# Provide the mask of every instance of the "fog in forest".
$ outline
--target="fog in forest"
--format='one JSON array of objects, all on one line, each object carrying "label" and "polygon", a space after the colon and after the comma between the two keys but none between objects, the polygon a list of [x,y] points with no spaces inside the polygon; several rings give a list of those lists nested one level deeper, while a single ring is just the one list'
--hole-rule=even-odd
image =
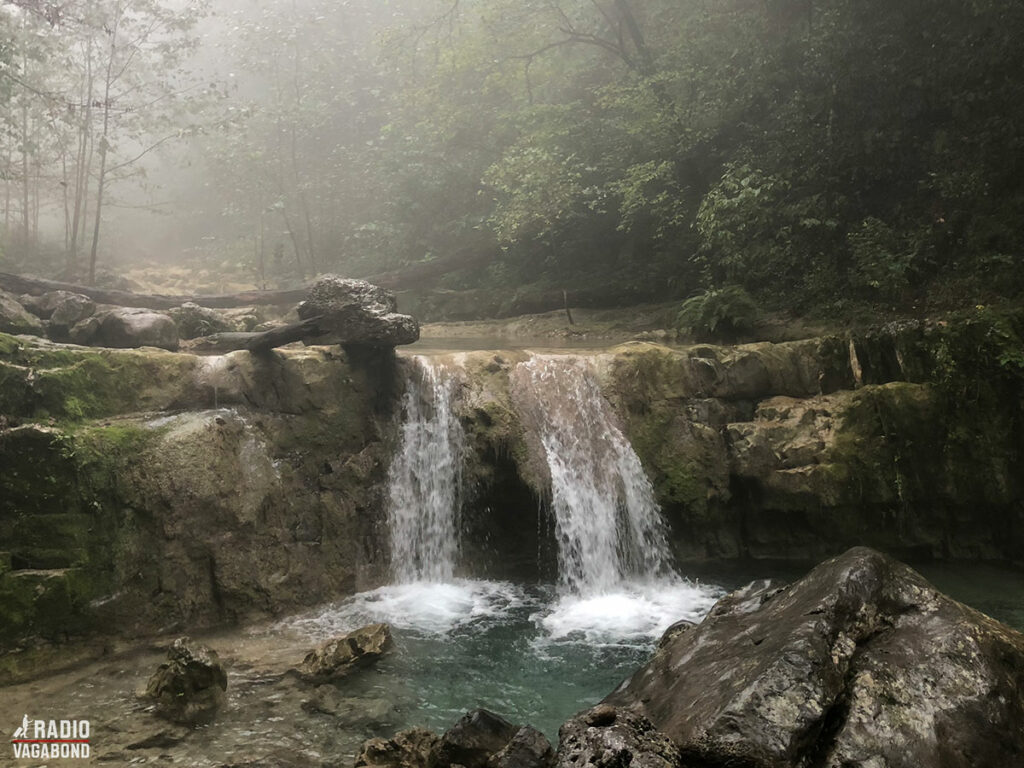
[{"label": "fog in forest", "polygon": [[594,306],[677,300],[714,290],[744,290],[767,308],[847,310],[849,303],[910,307],[986,299],[1019,291],[1021,174],[1024,9],[1010,1],[920,3],[835,0],[649,0],[68,0],[19,0],[2,4],[0,165],[4,170],[1,270],[141,291],[209,292],[302,285],[319,272],[372,277],[418,266],[417,290],[476,292],[484,314],[547,308],[543,296],[567,289]]}]

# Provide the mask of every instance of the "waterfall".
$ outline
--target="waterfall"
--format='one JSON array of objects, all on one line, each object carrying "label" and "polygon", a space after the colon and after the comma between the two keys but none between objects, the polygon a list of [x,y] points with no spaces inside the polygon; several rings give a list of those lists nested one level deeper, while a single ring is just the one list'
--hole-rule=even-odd
[{"label": "waterfall", "polygon": [[408,383],[403,402],[404,420],[401,430],[400,446],[391,466],[389,476],[389,520],[391,536],[391,560],[394,577],[399,584],[420,581],[440,582],[452,579],[458,548],[457,516],[460,505],[462,446],[462,428],[452,409],[456,380],[443,368],[424,357],[416,356],[413,360],[415,369]]},{"label": "waterfall", "polygon": [[551,502],[559,555],[560,585],[575,595],[593,595],[607,593],[629,583],[652,582],[660,577],[674,577],[664,524],[650,483],[634,450],[618,427],[587,359],[567,356],[536,356],[518,365],[513,374],[513,391],[525,421],[539,436],[551,477]]}]

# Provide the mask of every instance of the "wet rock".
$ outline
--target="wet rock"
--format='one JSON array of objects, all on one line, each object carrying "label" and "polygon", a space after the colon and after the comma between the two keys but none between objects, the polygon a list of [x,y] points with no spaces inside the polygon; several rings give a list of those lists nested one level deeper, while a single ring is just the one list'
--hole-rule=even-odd
[{"label": "wet rock", "polygon": [[559,732],[559,746],[554,762],[555,768],[668,768],[676,768],[681,763],[679,750],[666,735],[658,731],[645,716],[602,703],[577,715],[562,726]]},{"label": "wet rock", "polygon": [[428,768],[431,754],[439,739],[436,734],[425,729],[416,727],[400,732],[389,738],[374,738],[365,742],[355,762],[355,768],[370,766],[377,768]]},{"label": "wet rock", "polygon": [[413,317],[397,313],[397,302],[392,292],[362,280],[345,279],[331,274],[319,278],[309,290],[309,298],[298,306],[298,315],[302,320],[324,315],[325,321],[321,326],[329,332],[317,338],[316,343],[331,344],[354,344],[374,346],[391,346],[414,343],[419,337],[419,325]]},{"label": "wet rock", "polygon": [[523,726],[501,750],[491,756],[488,762],[488,768],[546,768],[551,765],[554,755],[554,751],[550,742],[545,735],[530,726]]},{"label": "wet rock", "polygon": [[0,332],[18,334],[42,335],[43,325],[37,317],[29,312],[10,294],[0,291]]},{"label": "wet rock", "polygon": [[484,768],[492,756],[502,751],[510,742],[520,729],[500,716],[483,709],[476,709],[469,712],[443,734],[432,753],[432,765],[441,766],[461,765],[465,768]]},{"label": "wet rock", "polygon": [[71,328],[69,335],[71,341],[78,344],[119,348],[133,348],[149,346],[172,350],[178,348],[178,333],[174,321],[166,314],[146,309],[125,307],[105,310],[90,317]]},{"label": "wet rock", "polygon": [[344,726],[368,725],[375,726],[387,725],[392,719],[395,713],[395,706],[391,701],[381,698],[346,697],[335,685],[326,684],[315,687],[311,698],[302,703],[302,708],[308,712],[330,715],[337,719],[339,725]]},{"label": "wet rock", "polygon": [[1024,635],[941,594],[911,569],[870,549],[857,548],[822,564],[788,588],[758,583],[723,599],[701,625],[677,636],[605,702],[646,716],[679,746],[684,759],[699,765],[788,766],[793,765],[940,766],[1015,765],[1024,753],[1024,688]]},{"label": "wet rock", "polygon": [[156,715],[181,724],[194,725],[212,722],[225,700],[224,692],[227,686],[226,674],[215,652],[201,645],[190,645],[188,638],[178,638],[168,652],[168,662],[162,664],[148,682],[145,695],[156,701]]},{"label": "wet rock", "polygon": [[81,321],[95,314],[96,306],[93,300],[83,295],[64,292],[59,292],[67,295],[56,305],[52,312],[48,329],[49,337],[56,341],[68,341],[70,328]]},{"label": "wet rock", "polygon": [[303,661],[298,670],[299,675],[306,680],[322,681],[344,677],[356,669],[364,667],[375,662],[392,647],[393,642],[388,624],[378,623],[365,626],[343,636],[331,640],[310,652]]},{"label": "wet rock", "polygon": [[181,339],[193,339],[217,333],[241,330],[223,314],[214,309],[203,307],[191,302],[187,302],[178,307],[167,312],[177,324],[178,334]]}]

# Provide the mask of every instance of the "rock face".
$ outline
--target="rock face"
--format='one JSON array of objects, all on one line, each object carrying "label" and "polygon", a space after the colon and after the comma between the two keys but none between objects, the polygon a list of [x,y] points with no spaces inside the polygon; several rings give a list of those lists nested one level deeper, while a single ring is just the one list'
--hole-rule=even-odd
[{"label": "rock face", "polygon": [[105,310],[96,314],[71,328],[69,336],[72,342],[83,345],[119,348],[135,348],[148,346],[174,350],[178,348],[178,334],[176,325],[168,315],[147,309],[126,307]]},{"label": "rock face", "polygon": [[377,346],[393,346],[413,343],[419,339],[419,325],[413,317],[397,313],[397,303],[393,294],[387,290],[364,281],[329,275],[318,278],[309,291],[309,298],[298,306],[299,317],[304,320],[320,316],[326,316],[326,334],[316,339],[316,343]]},{"label": "rock face", "polygon": [[[397,399],[393,357],[387,354],[355,357],[333,347],[279,351],[262,359],[244,352],[206,358],[154,349],[122,350],[62,346],[0,336],[0,652],[99,634],[145,637],[157,627],[176,625],[192,631],[325,602],[382,584],[388,564],[380,552],[390,445]],[[0,682],[32,670],[29,666],[0,668]]]},{"label": "rock face", "polygon": [[632,712],[602,704],[576,715],[562,726],[559,732],[559,747],[555,759],[555,768],[585,768],[592,765],[598,768],[675,768],[680,765],[680,752],[666,735],[657,731],[647,718]]},{"label": "rock face", "polygon": [[156,701],[156,715],[180,724],[195,725],[212,722],[218,710],[224,703],[227,684],[226,674],[215,652],[201,645],[190,645],[187,638],[178,638],[168,652],[168,662],[162,664],[148,682],[146,695]]},{"label": "rock face", "polygon": [[43,325],[37,317],[29,312],[15,297],[0,290],[0,333],[42,335]]},{"label": "rock face", "polygon": [[374,738],[365,742],[355,762],[356,768],[367,766],[378,768],[428,768],[431,753],[438,740],[438,735],[423,728],[412,728],[398,733],[390,738]]},{"label": "rock face", "polygon": [[937,766],[960,768],[1019,764],[1024,753],[1024,635],[942,595],[909,568],[870,549],[856,548],[815,568],[807,576],[786,588],[758,583],[723,598],[700,626],[676,635],[650,661],[605,702],[645,716],[678,745],[685,765],[772,768],[779,766]]},{"label": "rock face", "polygon": [[299,669],[300,674],[305,678],[319,681],[342,678],[355,670],[369,665],[375,662],[394,645],[389,627],[382,623],[376,623],[355,630],[343,636],[331,640],[307,654]]}]

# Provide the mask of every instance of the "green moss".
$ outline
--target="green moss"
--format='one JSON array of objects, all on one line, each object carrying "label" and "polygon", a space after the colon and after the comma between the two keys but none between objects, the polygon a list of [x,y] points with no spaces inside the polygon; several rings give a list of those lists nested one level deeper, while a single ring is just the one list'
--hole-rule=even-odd
[{"label": "green moss", "polygon": [[185,355],[131,350],[88,350],[58,347],[33,347],[0,345],[0,411],[12,416],[25,419],[52,418],[73,421],[110,416],[153,407],[164,407],[178,399],[178,394],[188,383],[196,359]]},{"label": "green moss", "polygon": [[708,492],[716,483],[706,470],[707,452],[698,442],[685,440],[691,435],[685,432],[687,425],[679,423],[679,413],[667,405],[658,405],[644,414],[631,414],[627,426],[630,440],[645,469],[651,478],[657,498],[662,505],[682,508],[691,516],[703,517],[708,511]]},{"label": "green moss", "polygon": [[4,358],[12,356],[21,348],[21,343],[14,337],[4,333],[0,333],[0,358]]}]

